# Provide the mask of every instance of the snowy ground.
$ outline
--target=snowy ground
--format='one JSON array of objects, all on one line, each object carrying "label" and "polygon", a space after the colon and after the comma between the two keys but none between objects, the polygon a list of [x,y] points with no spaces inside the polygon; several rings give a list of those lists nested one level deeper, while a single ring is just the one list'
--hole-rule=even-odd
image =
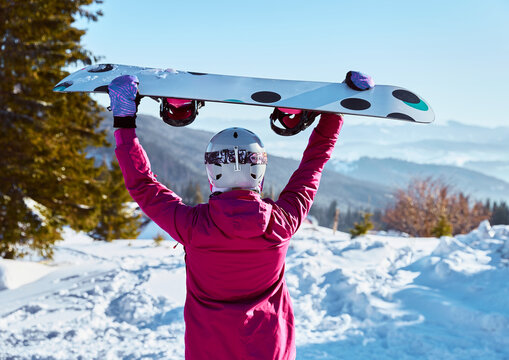
[{"label": "snowy ground", "polygon": [[[305,227],[294,237],[288,256],[286,276],[295,307],[297,330],[298,359],[509,359],[509,226],[492,227],[483,222],[478,229],[467,235],[443,239],[398,237],[379,234],[352,240],[344,233],[332,234],[330,229]],[[183,359],[184,327],[182,312],[185,295],[185,272],[182,246],[174,248],[175,242],[167,241],[157,248],[152,240],[118,241],[111,243],[93,242],[90,238],[69,231],[57,247],[54,262],[47,264],[0,260],[0,318],[0,359]]]}]

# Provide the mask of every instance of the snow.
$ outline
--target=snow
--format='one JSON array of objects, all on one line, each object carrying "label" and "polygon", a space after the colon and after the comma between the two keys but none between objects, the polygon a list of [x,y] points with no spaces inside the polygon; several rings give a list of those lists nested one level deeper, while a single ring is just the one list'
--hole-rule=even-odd
[{"label": "snow", "polygon": [[[298,359],[357,359],[362,358],[395,359],[508,359],[509,352],[509,226],[491,226],[485,221],[470,234],[440,238],[413,238],[406,235],[382,233],[351,239],[347,234],[307,224],[294,236],[287,258],[286,277],[295,309]],[[80,359],[184,359],[184,336],[183,307],[185,299],[185,269],[183,248],[172,241],[163,241],[159,247],[150,238],[158,232],[155,226],[145,233],[145,240],[119,240],[111,243],[95,242],[87,236],[68,229],[64,232],[65,240],[56,246],[54,262],[46,265],[28,261],[0,261],[0,319],[0,358]]]},{"label": "snow", "polygon": [[54,270],[51,267],[33,262],[21,262],[12,260],[0,259],[0,290],[9,289],[14,289],[37,280]]}]

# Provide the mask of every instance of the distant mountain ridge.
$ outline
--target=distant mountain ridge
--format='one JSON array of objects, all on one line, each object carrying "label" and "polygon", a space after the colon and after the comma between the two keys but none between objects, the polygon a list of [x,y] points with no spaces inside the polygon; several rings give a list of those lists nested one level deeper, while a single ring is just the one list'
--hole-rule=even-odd
[{"label": "distant mountain ridge", "polygon": [[[481,118],[478,125],[470,125],[455,121],[439,122],[424,125],[406,122],[388,121],[381,119],[367,121],[355,116],[345,116],[345,122],[332,158],[344,161],[354,161],[363,157],[394,158],[417,163],[450,165],[473,170],[509,182],[509,127],[484,127]],[[209,130],[215,132],[222,128],[241,125],[263,135],[263,140],[274,155],[292,158],[297,158],[300,152],[294,149],[304,149],[307,138],[306,133],[284,139],[268,130],[268,119],[244,119],[228,120],[216,118],[199,118],[191,127]]]},{"label": "distant mountain ridge", "polygon": [[430,177],[438,179],[451,186],[452,190],[461,191],[477,199],[482,200],[489,198],[493,200],[509,200],[509,183],[491,176],[485,175],[479,172],[459,167],[446,165],[420,164],[392,158],[382,159],[363,157],[358,160],[351,162],[344,162],[336,160],[330,161],[336,171],[359,180],[369,179],[383,185],[393,188],[399,188],[406,187],[410,181],[415,178],[423,179]]}]

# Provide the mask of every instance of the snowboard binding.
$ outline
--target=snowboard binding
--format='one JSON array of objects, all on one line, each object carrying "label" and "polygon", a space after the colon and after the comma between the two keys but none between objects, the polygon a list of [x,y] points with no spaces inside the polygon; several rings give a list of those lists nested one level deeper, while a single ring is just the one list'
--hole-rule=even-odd
[{"label": "snowboard binding", "polygon": [[[270,117],[271,129],[277,134],[283,136],[291,136],[299,133],[311,125],[319,114],[318,112],[304,110],[281,108],[276,107]],[[277,125],[278,121],[282,127]]]},{"label": "snowboard binding", "polygon": [[180,127],[189,125],[193,122],[198,114],[198,110],[206,104],[201,100],[193,100],[172,98],[168,98],[161,98],[160,115],[163,121],[171,126]]}]

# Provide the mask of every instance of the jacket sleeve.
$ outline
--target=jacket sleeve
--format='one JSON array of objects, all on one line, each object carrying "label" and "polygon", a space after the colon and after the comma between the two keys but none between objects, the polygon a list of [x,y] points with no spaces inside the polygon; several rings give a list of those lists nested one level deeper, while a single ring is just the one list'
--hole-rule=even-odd
[{"label": "jacket sleeve", "polygon": [[278,222],[284,224],[285,230],[291,236],[297,231],[310,209],[319,186],[323,167],[330,158],[341,129],[343,121],[342,115],[337,114],[323,113],[319,123],[310,135],[309,142],[305,150],[300,164],[298,168],[291,177],[288,183],[281,193],[276,203],[279,214],[274,214],[285,221]]},{"label": "jacket sleeve", "polygon": [[189,236],[195,211],[193,207],[188,206],[182,203],[181,199],[172,191],[156,180],[155,175],[152,173],[149,160],[136,135],[134,127],[131,129],[119,129],[115,131],[116,148],[115,153],[122,171],[126,187],[133,199],[137,202],[144,213],[171,236],[180,243],[185,244]]}]

